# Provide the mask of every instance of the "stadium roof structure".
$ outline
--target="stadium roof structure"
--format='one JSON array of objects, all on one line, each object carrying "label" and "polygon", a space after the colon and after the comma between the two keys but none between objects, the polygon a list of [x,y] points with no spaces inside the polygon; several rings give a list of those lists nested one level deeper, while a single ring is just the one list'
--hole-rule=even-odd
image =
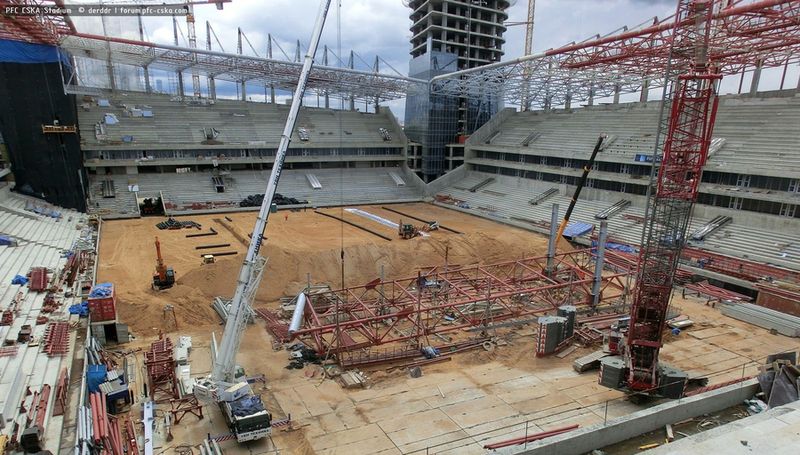
[{"label": "stadium roof structure", "polygon": [[[178,72],[187,72],[226,81],[259,83],[286,90],[293,90],[298,81],[302,63],[297,62],[185,47],[81,33],[76,32],[63,37],[59,46],[75,57],[94,59],[119,64]],[[307,85],[308,90],[318,93],[346,99],[352,97],[357,100],[384,101],[405,97],[412,85],[428,84],[428,81],[374,71],[368,71],[314,64]],[[77,93],[81,88],[72,87]]]},{"label": "stadium roof structure", "polygon": [[[654,19],[631,29],[623,28],[605,36],[596,36],[582,42],[511,60],[434,77],[431,82],[431,93],[454,96],[480,97],[488,94],[501,97],[513,104],[529,107],[549,107],[613,96],[617,94],[639,92],[646,83],[648,89],[663,87],[675,25],[675,16],[662,20]],[[758,67],[777,67],[800,61],[800,0],[707,0],[714,2],[716,9],[708,54],[709,61],[724,75],[736,74]],[[682,52],[678,44],[676,52]]]},{"label": "stadium roof structure", "polygon": [[[0,12],[0,39],[5,39],[40,44],[57,44],[60,37],[76,31],[74,25],[68,16],[56,15],[35,15],[6,13],[4,8]],[[65,7],[64,0],[2,0],[0,4],[5,7],[60,8]]]}]

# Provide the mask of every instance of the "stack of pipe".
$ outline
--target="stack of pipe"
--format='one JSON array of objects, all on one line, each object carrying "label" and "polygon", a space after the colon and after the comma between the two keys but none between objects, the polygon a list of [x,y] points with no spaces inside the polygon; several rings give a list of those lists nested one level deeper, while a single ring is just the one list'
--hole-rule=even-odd
[{"label": "stack of pipe", "polygon": [[117,418],[108,415],[107,410],[106,398],[105,394],[98,392],[94,392],[89,395],[91,410],[91,437],[87,439],[93,441],[95,447],[101,447],[100,455],[124,455],[122,438],[119,424]]}]

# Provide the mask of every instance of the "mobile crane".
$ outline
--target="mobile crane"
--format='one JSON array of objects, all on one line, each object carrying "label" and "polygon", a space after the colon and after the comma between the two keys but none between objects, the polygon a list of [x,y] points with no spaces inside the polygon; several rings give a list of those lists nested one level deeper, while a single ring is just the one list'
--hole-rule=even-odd
[{"label": "mobile crane", "polygon": [[241,368],[236,366],[235,359],[248,320],[251,303],[254,299],[265,268],[266,259],[259,254],[270,211],[270,206],[276,191],[289,144],[296,121],[331,0],[322,0],[320,6],[311,40],[303,64],[282,135],[276,153],[275,159],[254,228],[250,244],[238,276],[236,287],[220,345],[213,338],[211,347],[213,368],[209,376],[196,381],[194,386],[195,396],[204,401],[214,401],[218,403],[229,426],[239,442],[261,439],[271,434],[271,416],[258,395],[254,394]]}]

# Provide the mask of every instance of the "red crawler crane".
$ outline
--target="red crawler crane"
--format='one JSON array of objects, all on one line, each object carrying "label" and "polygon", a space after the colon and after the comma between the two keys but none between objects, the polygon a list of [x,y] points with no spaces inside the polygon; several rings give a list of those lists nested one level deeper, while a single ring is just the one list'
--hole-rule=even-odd
[{"label": "red crawler crane", "polygon": [[622,363],[618,358],[604,363],[601,372],[601,383],[626,389],[634,393],[678,398],[682,395],[686,377],[682,372],[660,366],[658,360],[675,273],[684,244],[693,206],[697,198],[699,184],[708,153],[717,107],[715,84],[721,77],[707,59],[715,1],[711,0],[679,0],[667,79],[672,83],[672,91],[666,93],[664,101],[670,108],[666,133],[661,155],[654,158],[653,166],[658,166],[656,179],[652,182],[643,241],[639,256],[636,287],[631,310],[631,316]]}]

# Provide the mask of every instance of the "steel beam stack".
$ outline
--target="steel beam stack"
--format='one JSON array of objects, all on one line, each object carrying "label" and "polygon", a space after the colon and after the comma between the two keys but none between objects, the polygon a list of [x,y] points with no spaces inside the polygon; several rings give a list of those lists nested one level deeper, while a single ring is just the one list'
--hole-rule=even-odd
[{"label": "steel beam stack", "polygon": [[726,303],[721,304],[721,311],[724,315],[753,324],[789,337],[800,337],[800,317],[794,316],[774,310],[753,304],[743,303]]}]

